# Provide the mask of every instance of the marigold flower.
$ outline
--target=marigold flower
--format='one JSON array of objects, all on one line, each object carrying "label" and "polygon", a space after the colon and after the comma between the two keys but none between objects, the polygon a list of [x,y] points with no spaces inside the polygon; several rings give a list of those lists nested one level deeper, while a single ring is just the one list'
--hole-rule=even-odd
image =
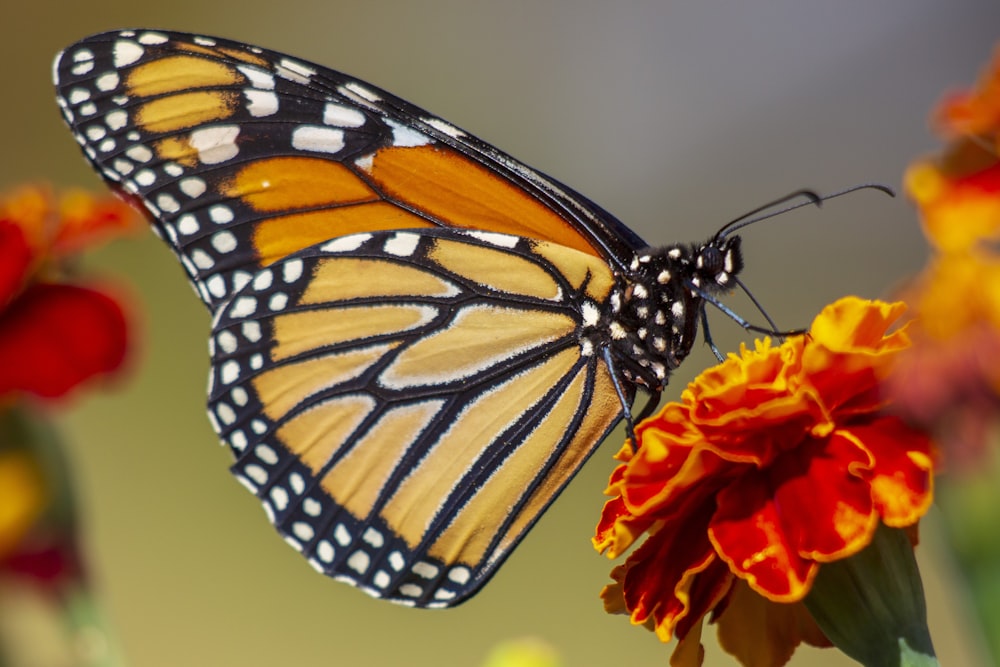
[{"label": "marigold flower", "polygon": [[[755,664],[781,664],[801,641],[823,645],[824,637],[800,605],[822,563],[850,557],[868,545],[879,523],[899,527],[915,524],[931,504],[933,463],[929,438],[884,411],[886,401],[879,387],[910,340],[905,328],[887,333],[906,307],[847,297],[827,307],[815,320],[808,336],[794,337],[776,347],[767,339],[701,374],[682,394],[681,402],[665,405],[660,414],[636,426],[640,446],[634,454],[628,444],[617,456],[623,463],[612,474],[607,501],[593,544],[614,559],[646,533],[650,535],[613,575],[616,580],[603,594],[608,610],[629,612],[633,623],[651,625],[662,640],[680,637],[674,664],[695,664],[700,626],[707,613],[718,620],[724,647],[743,656],[755,651]],[[759,638],[748,647],[746,637]]]},{"label": "marigold flower", "polygon": [[911,331],[914,343],[891,382],[900,409],[915,422],[933,431],[947,448],[949,464],[965,469],[979,461],[1000,414],[1000,254],[996,250],[1000,232],[1000,49],[975,89],[950,96],[935,115],[936,126],[951,142],[939,157],[926,158],[912,166],[907,175],[907,188],[920,209],[923,226],[936,251],[925,269],[900,296],[911,305],[916,321]]},{"label": "marigold flower", "polygon": [[59,397],[87,379],[108,374],[122,366],[126,351],[126,320],[120,304],[105,289],[67,284],[69,259],[87,246],[137,225],[137,216],[126,204],[110,196],[98,198],[74,191],[56,200],[48,189],[26,186],[0,199],[0,398],[26,393],[45,398]]},{"label": "marigold flower", "polygon": [[905,177],[907,191],[920,207],[924,230],[931,243],[938,249],[946,252],[963,251],[986,240],[995,241],[1000,239],[1000,108],[1000,49],[975,88],[970,91],[953,94],[943,102],[933,119],[935,126],[951,143],[940,156],[927,158],[912,165]]}]

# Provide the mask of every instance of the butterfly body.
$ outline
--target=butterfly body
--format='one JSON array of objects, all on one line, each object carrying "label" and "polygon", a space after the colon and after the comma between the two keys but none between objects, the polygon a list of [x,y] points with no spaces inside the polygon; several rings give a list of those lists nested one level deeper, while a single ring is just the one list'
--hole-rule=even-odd
[{"label": "butterfly body", "polygon": [[657,394],[692,348],[705,297],[726,290],[742,266],[737,235],[655,250],[595,203],[440,119],[377,88],[325,68],[235,41],[142,29],[94,35],[64,50],[54,65],[59,104],[86,157],[109,183],[142,201],[155,229],[177,255],[198,295],[212,313],[209,413],[213,426],[235,457],[233,472],[260,500],[279,532],[318,570],[387,600],[422,607],[453,606],[478,591],[627,410],[639,386]]}]

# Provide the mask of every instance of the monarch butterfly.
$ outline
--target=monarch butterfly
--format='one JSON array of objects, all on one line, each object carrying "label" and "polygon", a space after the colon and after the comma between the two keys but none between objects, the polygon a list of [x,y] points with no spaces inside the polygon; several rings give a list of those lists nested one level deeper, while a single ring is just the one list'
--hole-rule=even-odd
[{"label": "monarch butterfly", "polygon": [[483,586],[612,428],[628,413],[638,388],[657,396],[692,347],[706,299],[731,287],[742,267],[739,236],[720,233],[704,244],[651,248],[626,226],[588,199],[456,127],[372,85],[283,54],[223,39],[151,30],[125,30],[88,37],[58,54],[54,66],[59,106],[89,162],[110,184],[139,199],[213,316],[208,412],[214,428],[236,459],[231,471],[258,497],[275,528],[319,571],[391,601],[418,607],[453,607]]}]

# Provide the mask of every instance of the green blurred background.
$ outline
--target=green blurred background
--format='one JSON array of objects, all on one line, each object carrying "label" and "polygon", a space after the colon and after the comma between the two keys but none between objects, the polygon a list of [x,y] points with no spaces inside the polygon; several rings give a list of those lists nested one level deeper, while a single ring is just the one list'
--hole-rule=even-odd
[{"label": "green blurred background", "polygon": [[[827,192],[868,180],[898,186],[906,164],[936,145],[926,128],[928,112],[944,91],[972,82],[1000,36],[1000,5],[994,0],[831,0],[602,2],[572,0],[491,2],[317,0],[6,2],[0,59],[5,65],[0,122],[4,135],[0,188],[31,179],[100,188],[60,121],[49,81],[54,52],[86,34],[122,27],[157,27],[219,35],[265,46],[349,72],[409,99],[589,195],[653,243],[702,239],[738,213],[803,186]],[[102,249],[88,263],[99,275],[125,282],[141,318],[132,376],[112,393],[79,399],[61,422],[76,474],[89,562],[129,664],[146,667],[185,665],[479,665],[496,642],[529,634],[549,641],[569,665],[666,664],[669,650],[622,618],[605,617],[597,596],[611,566],[588,545],[621,433],[613,435],[481,595],[457,610],[428,612],[398,608],[319,576],[275,535],[255,500],[229,476],[229,455],[219,447],[204,415],[208,318],[169,254],[151,237]],[[746,280],[783,327],[805,327],[819,308],[839,295],[883,296],[924,263],[925,249],[909,202],[864,192],[746,230]],[[925,524],[922,556],[934,636],[944,665],[982,665],[954,573],[933,514]],[[670,399],[712,358],[702,348],[675,378]],[[724,349],[735,349],[742,332],[713,314],[714,335]],[[801,650],[793,665],[850,664],[831,652]],[[710,645],[707,664],[732,664]]]}]

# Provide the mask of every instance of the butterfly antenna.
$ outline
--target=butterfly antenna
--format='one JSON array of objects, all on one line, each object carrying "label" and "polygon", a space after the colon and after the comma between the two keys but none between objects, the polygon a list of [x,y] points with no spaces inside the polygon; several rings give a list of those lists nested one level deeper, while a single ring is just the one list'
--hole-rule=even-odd
[{"label": "butterfly antenna", "polygon": [[[742,215],[726,224],[715,234],[714,239],[719,240],[731,233],[749,225],[778,216],[805,206],[812,205],[819,207],[824,202],[844,195],[863,190],[877,190],[895,198],[895,191],[887,185],[876,183],[867,183],[853,186],[826,196],[820,196],[812,190],[805,189],[797,191],[754,209]],[[801,197],[805,197],[808,201],[800,202],[757,217],[753,217],[760,213]]]}]

